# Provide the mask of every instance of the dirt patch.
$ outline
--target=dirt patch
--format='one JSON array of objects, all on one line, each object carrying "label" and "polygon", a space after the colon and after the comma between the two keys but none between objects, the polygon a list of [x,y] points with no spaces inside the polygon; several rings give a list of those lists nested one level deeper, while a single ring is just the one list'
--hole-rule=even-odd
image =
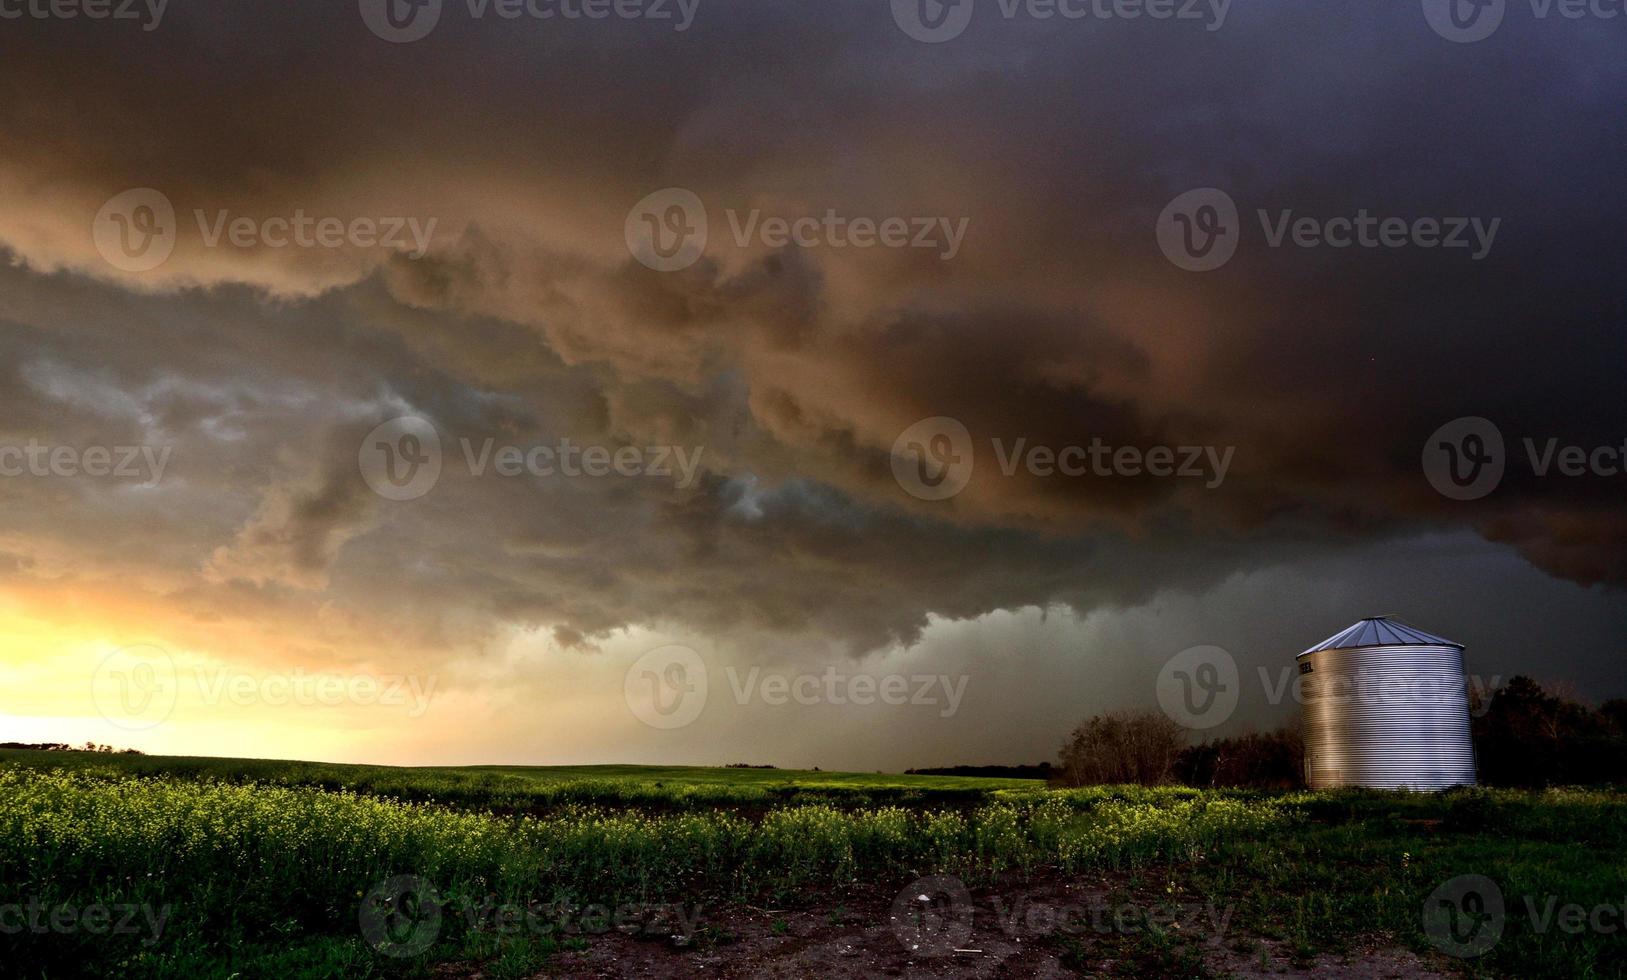
[{"label": "dirt patch", "polygon": [[1385,980],[1392,978],[1411,980],[1443,980],[1452,975],[1433,970],[1420,957],[1406,949],[1377,942],[1362,943],[1346,955],[1323,954],[1308,963],[1296,963],[1278,944],[1255,939],[1252,951],[1246,952],[1229,948],[1221,951],[1209,962],[1216,975],[1248,980],[1267,978],[1274,980]]},{"label": "dirt patch", "polygon": [[[992,886],[966,889],[952,878],[925,878],[905,889],[855,888],[823,895],[817,905],[795,909],[769,909],[744,906],[704,907],[692,935],[626,935],[613,931],[576,939],[581,948],[557,953],[541,976],[572,978],[706,977],[775,980],[813,976],[857,980],[870,977],[1038,978],[1110,975],[1140,977],[1334,978],[1338,980],[1444,977],[1408,951],[1380,942],[1357,944],[1350,953],[1297,961],[1277,943],[1238,933],[1226,908],[1193,896],[1098,876],[1000,882]],[[452,966],[441,971],[445,976],[478,977],[481,972]]]}]

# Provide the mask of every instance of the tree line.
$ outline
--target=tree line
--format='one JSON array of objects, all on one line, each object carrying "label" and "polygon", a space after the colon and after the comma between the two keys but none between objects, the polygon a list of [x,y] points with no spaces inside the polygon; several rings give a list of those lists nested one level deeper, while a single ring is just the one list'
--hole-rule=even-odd
[{"label": "tree line", "polygon": [[[1068,786],[1127,783],[1147,785],[1178,784],[1202,787],[1302,788],[1305,784],[1302,740],[1298,725],[1191,743],[1188,730],[1159,712],[1142,711],[1101,714],[1082,723],[1067,738],[1051,771],[1051,782]],[[1523,787],[1627,783],[1627,700],[1613,699],[1596,708],[1547,688],[1527,676],[1518,676],[1471,701],[1472,731],[1481,785]]]}]

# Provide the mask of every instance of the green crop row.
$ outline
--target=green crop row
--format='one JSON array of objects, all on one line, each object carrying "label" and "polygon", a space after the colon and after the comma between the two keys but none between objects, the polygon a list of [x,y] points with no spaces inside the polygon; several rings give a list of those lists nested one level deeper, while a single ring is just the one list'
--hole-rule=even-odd
[{"label": "green crop row", "polygon": [[965,810],[845,809],[820,805],[784,807],[751,819],[725,810],[660,814],[569,805],[543,815],[498,816],[341,791],[137,777],[113,779],[85,773],[0,770],[0,877],[17,900],[43,907],[132,906],[168,910],[160,941],[139,933],[120,935],[0,935],[8,961],[27,972],[97,963],[126,974],[164,965],[173,955],[199,956],[283,937],[355,937],[360,899],[378,881],[407,873],[431,882],[444,893],[522,904],[551,903],[622,905],[708,897],[717,900],[778,900],[843,884],[940,872],[976,879],[1003,871],[1035,868],[1134,867],[1154,861],[1193,861],[1227,841],[1261,832],[1292,817],[1271,803],[1183,796],[1152,802],[1035,794]]}]

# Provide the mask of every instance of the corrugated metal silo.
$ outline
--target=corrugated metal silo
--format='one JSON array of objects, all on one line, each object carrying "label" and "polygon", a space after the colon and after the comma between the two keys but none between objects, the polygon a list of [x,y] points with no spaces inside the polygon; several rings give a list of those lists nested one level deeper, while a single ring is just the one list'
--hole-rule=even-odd
[{"label": "corrugated metal silo", "polygon": [[1463,645],[1422,631],[1388,617],[1367,618],[1297,655],[1301,675],[1306,778],[1311,789],[1351,786],[1388,789],[1437,790],[1476,783]]}]

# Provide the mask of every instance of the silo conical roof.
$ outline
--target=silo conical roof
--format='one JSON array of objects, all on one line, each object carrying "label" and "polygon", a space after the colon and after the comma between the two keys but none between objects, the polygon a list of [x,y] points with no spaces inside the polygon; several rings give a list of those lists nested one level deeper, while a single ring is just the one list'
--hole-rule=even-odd
[{"label": "silo conical roof", "polygon": [[1447,646],[1463,648],[1461,644],[1418,629],[1388,616],[1366,618],[1302,652],[1301,656],[1325,650],[1385,646]]}]

